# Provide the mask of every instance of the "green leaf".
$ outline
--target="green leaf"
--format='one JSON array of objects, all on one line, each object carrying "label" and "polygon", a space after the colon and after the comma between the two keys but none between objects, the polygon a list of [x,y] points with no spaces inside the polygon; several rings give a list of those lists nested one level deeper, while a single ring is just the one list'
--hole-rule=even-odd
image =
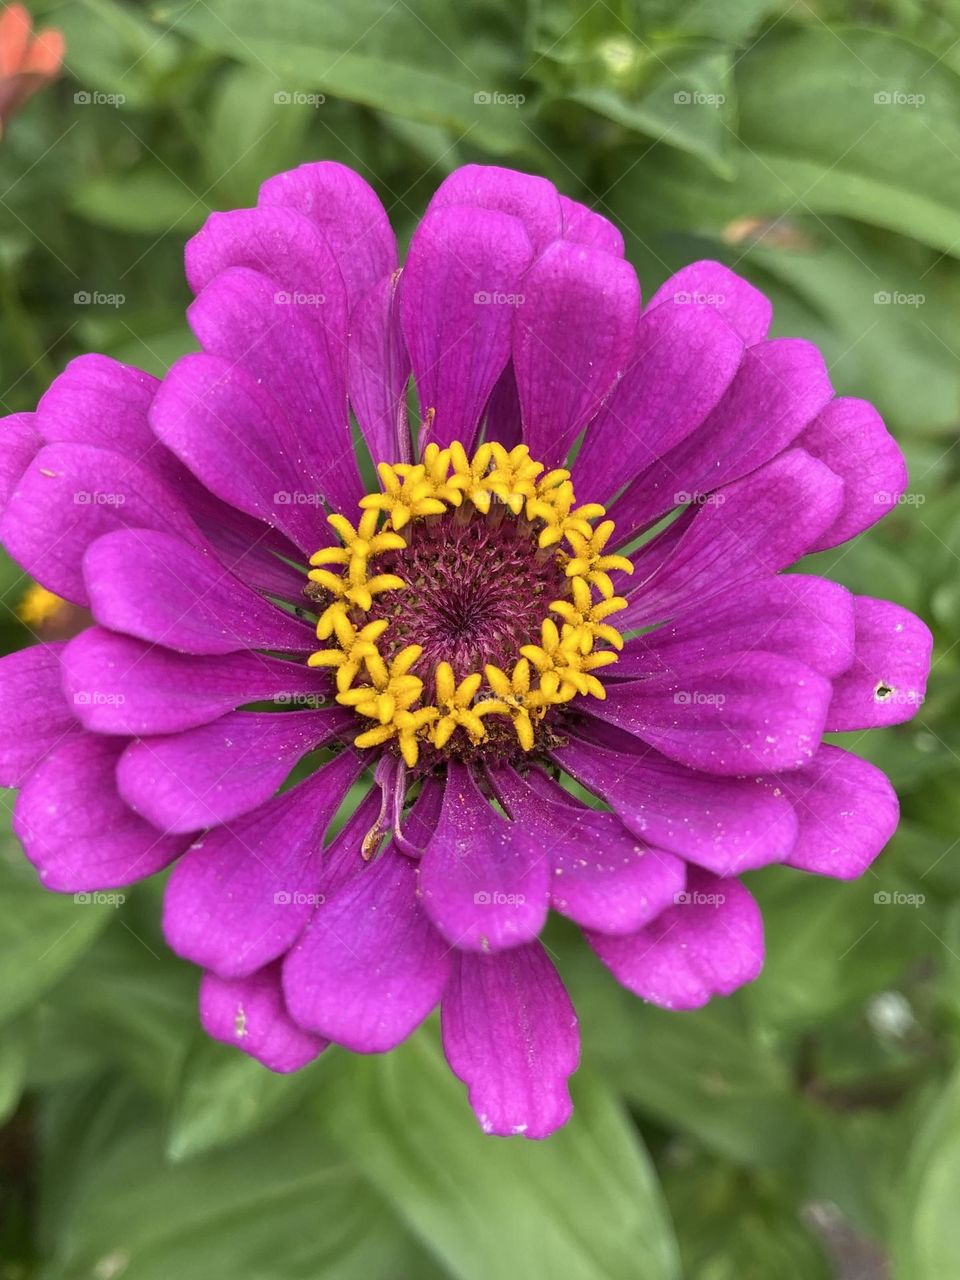
[{"label": "green leaf", "polygon": [[898,1280],[941,1280],[955,1273],[957,1259],[960,1255],[960,1218],[957,1214],[957,1189],[960,1184],[960,1072],[956,1072],[928,1111],[916,1139],[896,1203],[893,1236],[894,1273]]},{"label": "green leaf", "polygon": [[[743,256],[746,274],[752,278],[754,264],[794,289],[814,313],[827,318],[832,334],[823,347],[834,384],[846,394],[863,396],[878,404],[892,428],[907,427],[930,434],[955,431],[958,384],[955,352],[960,343],[960,283],[953,263],[948,274],[937,268],[936,255],[910,253],[906,243],[889,236],[885,245],[853,223],[816,224],[814,234],[820,242],[809,252],[766,250],[763,239]],[[797,331],[785,329],[779,315],[777,333]]]},{"label": "green leaf", "polygon": [[159,934],[159,900],[148,890],[132,890],[129,903],[45,1001],[44,1043],[47,1053],[59,1043],[67,1044],[75,1056],[85,1053],[102,1064],[122,1068],[150,1092],[164,1098],[172,1097],[188,1048],[196,1034],[198,970],[174,957]]},{"label": "green leaf", "polygon": [[267,175],[297,165],[303,151],[303,137],[321,105],[285,101],[280,82],[262,68],[242,66],[229,69],[218,85],[204,133],[205,191],[209,184],[215,194],[212,203],[225,208],[255,205],[259,185]]},{"label": "green leaf", "polygon": [[749,50],[739,63],[737,77],[741,133],[744,149],[738,185],[767,195],[754,214],[792,208],[844,214],[907,234],[954,255],[960,251],[960,118],[957,111],[960,78],[935,55],[895,35],[875,30],[829,30],[824,25],[792,32],[780,27]]},{"label": "green leaf", "polygon": [[689,52],[681,48],[665,50],[654,83],[642,82],[634,86],[606,66],[595,84],[577,88],[569,97],[622,125],[684,150],[706,162],[720,177],[734,177],[733,150],[736,137],[734,127],[733,85],[730,54],[713,50]]},{"label": "green leaf", "polygon": [[798,1208],[782,1182],[745,1177],[742,1171],[700,1158],[688,1151],[673,1162],[665,1182],[670,1204],[681,1231],[685,1280],[771,1280],[775,1277],[788,1277],[792,1280],[833,1280],[835,1275],[821,1246],[800,1219]]},{"label": "green leaf", "polygon": [[173,1167],[163,1161],[162,1125],[156,1110],[134,1090],[100,1079],[81,1089],[62,1090],[44,1113],[44,1177],[41,1187],[41,1207],[47,1257],[43,1280],[75,1280],[82,1276],[123,1276],[124,1280],[207,1280],[226,1276],[236,1280],[385,1280],[403,1274],[432,1277],[433,1270],[355,1169],[325,1139],[315,1123],[302,1116],[238,1147]]},{"label": "green leaf", "polygon": [[960,1029],[960,901],[954,901],[947,911],[940,934],[943,946],[941,954],[942,970],[940,981],[940,999],[952,1017],[956,1028]]},{"label": "green leaf", "polygon": [[[733,177],[731,158],[736,143],[732,45],[716,43],[727,33],[711,29],[710,19],[719,15],[717,5],[709,15],[702,5],[680,11],[669,5],[634,4],[628,25],[611,6],[549,0],[535,7],[533,15],[533,50],[528,73],[542,84],[545,99],[582,104],[621,127],[608,132],[610,144],[616,145],[625,129],[640,132],[700,158],[718,175]],[[566,115],[572,129],[584,127],[571,112]],[[586,126],[592,136],[598,135],[595,121]]]},{"label": "green leaf", "polygon": [[[58,9],[53,20],[64,33],[67,45],[67,62],[71,73],[83,90],[96,89],[104,93],[122,95],[121,109],[146,106],[153,99],[157,81],[174,67],[181,54],[181,43],[161,27],[154,26],[133,8],[112,0],[81,0]],[[114,108],[106,105],[74,103],[88,112],[107,112]]]},{"label": "green leaf", "polygon": [[[853,29],[833,31],[819,23],[799,31],[779,22],[737,60],[735,78],[740,144],[733,156],[737,176],[728,184],[713,178],[699,161],[670,145],[668,136],[656,147],[618,148],[611,155],[600,190],[637,243],[649,243],[653,229],[696,231],[719,239],[730,224],[743,219],[774,220],[812,215],[814,231],[823,215],[840,215],[891,230],[956,257],[960,252],[960,129],[960,75],[934,54],[890,32]],[[874,102],[874,94],[906,95],[923,94],[924,102],[915,107],[899,101]],[[914,292],[924,292],[920,270]]]},{"label": "green leaf", "polygon": [[[172,364],[182,356],[197,349],[197,343],[184,322],[169,329],[152,333],[148,323],[139,323],[139,315],[127,327],[124,341],[111,345],[110,353],[115,359],[131,364],[157,377],[163,377]],[[149,318],[155,323],[156,315]]]},{"label": "green leaf", "polygon": [[325,1053],[316,1063],[290,1074],[276,1074],[236,1049],[202,1036],[195,1043],[185,1062],[177,1089],[167,1148],[168,1157],[176,1162],[234,1141],[275,1123],[318,1089],[330,1061]]},{"label": "green leaf", "polygon": [[782,8],[782,0],[732,0],[713,4],[701,3],[678,7],[673,0],[640,0],[635,9],[646,32],[655,33],[662,31],[685,36],[708,36],[719,40],[741,41],[750,34],[764,16]]},{"label": "green leaf", "polygon": [[14,838],[7,835],[0,843],[0,1022],[29,1007],[69,970],[115,914],[115,906],[94,900],[95,895],[65,895],[53,893],[43,888]]},{"label": "green leaf", "polygon": [[[895,556],[884,543],[888,535],[886,529],[881,525],[839,548],[808,557],[798,566],[799,571],[827,577],[842,584],[856,594],[878,595],[919,612],[924,612],[922,584],[917,574],[911,570],[903,555]],[[920,526],[911,508],[904,508],[909,513],[905,518],[902,512],[893,512],[887,519],[894,528],[907,524],[904,540],[922,538]]]},{"label": "green leaf", "polygon": [[854,1229],[881,1241],[888,1234],[889,1220],[899,1194],[899,1185],[916,1128],[916,1094],[910,1096],[906,1105],[872,1105],[868,1093],[860,1106],[850,1097],[839,1105],[819,1112],[805,1154],[803,1198],[808,1201],[825,1202],[836,1206]]},{"label": "green leaf", "polygon": [[757,896],[764,914],[767,949],[763,972],[744,994],[761,1024],[792,1031],[812,1026],[893,983],[920,951],[929,944],[930,933],[923,922],[930,909],[923,890],[901,880],[887,863],[881,866],[858,882],[836,882],[803,875],[788,868],[770,867],[750,877],[750,888]]},{"label": "green leaf", "polygon": [[647,1280],[668,1280],[678,1275],[675,1245],[651,1165],[625,1115],[606,1088],[580,1071],[573,1081],[575,1111],[567,1127],[540,1143],[483,1136],[465,1100],[463,1088],[448,1071],[433,1032],[426,1029],[388,1056],[353,1060],[323,1104],[323,1123],[386,1199],[453,1273],[463,1280],[512,1280],[520,1274],[530,1280],[614,1280],[641,1275]]},{"label": "green leaf", "polygon": [[213,0],[202,5],[190,4],[168,17],[178,28],[209,48],[255,65],[275,78],[288,94],[320,92],[418,120],[469,131],[471,142],[499,154],[531,148],[532,138],[521,105],[497,100],[494,95],[523,95],[517,79],[522,63],[509,55],[511,44],[502,28],[495,41],[474,33],[469,8],[448,6],[441,0],[414,0],[399,6],[392,0],[354,0],[348,5],[325,5],[321,22],[313,0],[275,0],[265,7],[259,0]]},{"label": "green leaf", "polygon": [[108,174],[89,179],[79,184],[72,194],[72,205],[76,212],[91,221],[117,231],[162,235],[175,232],[191,232],[200,225],[210,210],[200,187],[193,188],[173,173],[158,165],[150,163],[124,174]]},{"label": "green leaf", "polygon": [[4,1123],[18,1105],[26,1078],[29,1037],[29,1025],[27,1019],[3,1025],[0,1035],[0,1124]]},{"label": "green leaf", "polygon": [[621,987],[579,943],[563,953],[562,969],[582,1019],[583,1039],[594,1062],[628,1100],[661,1123],[691,1135],[705,1145],[743,1164],[788,1167],[796,1158],[807,1121],[805,1107],[793,1091],[789,1069],[759,1033],[741,999],[716,1000],[702,1010],[679,1013],[644,1004]]}]

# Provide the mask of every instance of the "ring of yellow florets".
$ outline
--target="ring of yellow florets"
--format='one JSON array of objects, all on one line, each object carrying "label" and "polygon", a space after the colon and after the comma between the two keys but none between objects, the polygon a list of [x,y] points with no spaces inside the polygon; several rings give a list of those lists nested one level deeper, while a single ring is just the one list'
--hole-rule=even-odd
[{"label": "ring of yellow florets", "polygon": [[[523,444],[509,450],[496,443],[484,443],[470,459],[461,444],[442,449],[428,444],[420,464],[379,464],[382,492],[363,497],[357,527],[340,515],[327,516],[341,543],[315,552],[308,576],[325,605],[317,623],[317,638],[327,644],[309,656],[309,665],[333,669],[337,701],[373,723],[356,737],[355,746],[365,748],[394,743],[410,768],[417,764],[422,744],[440,751],[455,749],[460,734],[472,748],[485,742],[490,717],[508,718],[524,753],[534,749],[537,727],[552,706],[565,703],[578,694],[604,698],[606,692],[594,672],[616,661],[624,640],[608,619],[626,607],[626,600],[616,594],[610,571],[633,572],[630,560],[604,551],[615,527],[599,504],[576,505],[569,471],[560,468],[545,473]],[[431,676],[435,702],[424,703],[425,679],[414,671],[424,648],[412,643],[391,656],[382,652],[388,620],[363,620],[381,593],[405,591],[406,583],[396,572],[376,573],[377,556],[404,551],[408,543],[400,532],[414,521],[429,520],[469,502],[485,517],[496,500],[534,528],[540,549],[553,548],[569,586],[569,596],[551,601],[540,628],[539,643],[522,644],[510,671],[488,664],[481,671],[455,673],[449,662],[439,661]]]}]

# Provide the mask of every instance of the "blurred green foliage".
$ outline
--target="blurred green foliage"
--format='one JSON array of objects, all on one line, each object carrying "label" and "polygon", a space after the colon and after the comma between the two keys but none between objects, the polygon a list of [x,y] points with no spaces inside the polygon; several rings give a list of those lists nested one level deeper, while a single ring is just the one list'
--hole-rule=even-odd
[{"label": "blurred green foliage", "polygon": [[[477,0],[189,0],[138,7],[113,0],[71,0],[37,10],[67,34],[67,74],[14,120],[0,148],[0,402],[6,412],[30,407],[71,355],[94,348],[158,373],[187,348],[182,243],[212,209],[252,203],[265,176],[311,158],[353,164],[375,185],[404,238],[443,175],[465,161],[497,162],[542,173],[621,224],[647,296],[676,266],[705,255],[724,259],[774,297],[777,332],[812,338],[824,348],[838,392],[874,399],[910,458],[912,494],[876,531],[814,560],[817,571],[918,610],[938,635],[930,698],[915,722],[879,735],[846,735],[845,743],[887,769],[903,798],[904,824],[890,849],[859,884],[825,883],[774,868],[750,877],[768,924],[768,966],[755,986],[695,1014],[668,1014],[628,997],[560,922],[549,938],[582,1015],[584,1055],[572,1125],[543,1145],[483,1139],[441,1057],[433,1024],[386,1060],[330,1054],[296,1077],[277,1077],[197,1032],[194,971],[168,954],[158,930],[160,885],[131,890],[120,908],[47,896],[9,837],[0,850],[0,1116],[0,1278],[58,1280],[432,1280],[614,1280],[949,1279],[960,1274],[960,789],[959,785],[960,483],[960,4],[955,0],[693,0]],[[12,611],[27,583],[8,561],[0,567],[1,644],[11,650],[32,640]]]}]

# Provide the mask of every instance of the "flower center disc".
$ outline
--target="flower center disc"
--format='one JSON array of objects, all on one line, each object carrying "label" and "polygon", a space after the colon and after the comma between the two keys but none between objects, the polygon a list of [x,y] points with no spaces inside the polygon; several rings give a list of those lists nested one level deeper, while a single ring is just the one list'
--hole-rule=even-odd
[{"label": "flower center disc", "polygon": [[421,464],[379,464],[382,491],[361,499],[362,514],[356,528],[340,514],[327,517],[342,544],[321,549],[312,558],[307,593],[318,609],[317,637],[328,645],[310,656],[310,665],[333,668],[338,702],[356,709],[361,728],[354,745],[397,749],[408,766],[430,766],[445,757],[508,759],[554,742],[549,713],[577,695],[606,696],[595,672],[615,661],[623,638],[605,619],[626,607],[626,600],[616,595],[610,571],[633,572],[629,559],[604,552],[614,527],[597,504],[576,507],[569,472],[560,468],[547,473],[522,444],[509,451],[493,442],[482,445],[471,460],[458,442],[443,450],[428,444]]},{"label": "flower center disc", "polygon": [[420,644],[424,654],[417,668],[432,672],[444,660],[458,673],[480,671],[487,664],[509,669],[516,661],[521,645],[538,643],[542,620],[548,615],[550,602],[569,595],[570,585],[553,551],[539,549],[536,529],[524,516],[516,517],[500,502],[485,517],[470,505],[425,520],[408,529],[406,549],[383,556],[383,568],[404,578],[406,589],[377,596],[369,617],[389,619],[390,626],[381,649],[393,655],[405,645]]}]

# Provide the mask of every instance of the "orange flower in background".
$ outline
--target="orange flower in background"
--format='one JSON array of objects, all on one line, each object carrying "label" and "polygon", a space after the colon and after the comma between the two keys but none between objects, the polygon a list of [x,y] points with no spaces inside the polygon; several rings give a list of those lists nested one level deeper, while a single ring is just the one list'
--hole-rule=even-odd
[{"label": "orange flower in background", "polygon": [[5,8],[0,15],[0,134],[5,128],[7,122],[32,95],[54,79],[60,70],[65,50],[65,42],[61,31],[52,28],[43,30],[34,36],[31,16],[22,5],[14,4]]}]

